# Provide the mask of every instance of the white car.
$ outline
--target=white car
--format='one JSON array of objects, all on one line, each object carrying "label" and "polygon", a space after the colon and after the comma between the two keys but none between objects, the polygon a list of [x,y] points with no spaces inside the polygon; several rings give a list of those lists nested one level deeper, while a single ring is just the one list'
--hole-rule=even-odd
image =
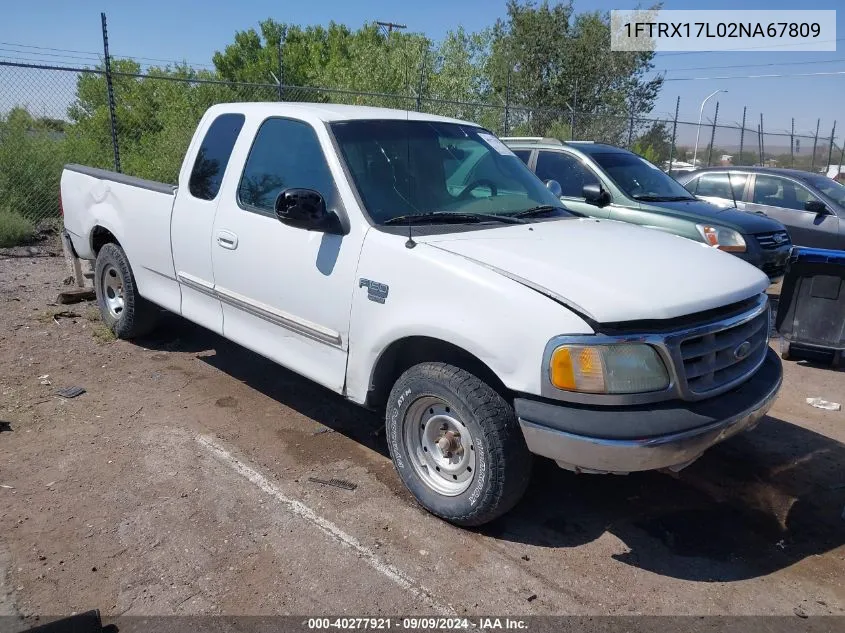
[{"label": "white car", "polygon": [[415,112],[321,104],[220,104],[209,109],[197,127],[175,186],[69,164],[60,179],[65,227],[77,256],[95,261],[95,286],[102,317],[121,339],[149,333],[163,307],[308,377],[358,404],[384,410],[389,451],[402,481],[425,508],[448,521],[465,526],[487,523],[514,507],[528,485],[533,452],[579,472],[619,473],[686,466],[713,444],[754,425],[772,405],[782,381],[781,361],[768,347],[769,318],[765,274],[733,256],[683,238],[622,223],[574,216],[492,133],[474,124]]}]

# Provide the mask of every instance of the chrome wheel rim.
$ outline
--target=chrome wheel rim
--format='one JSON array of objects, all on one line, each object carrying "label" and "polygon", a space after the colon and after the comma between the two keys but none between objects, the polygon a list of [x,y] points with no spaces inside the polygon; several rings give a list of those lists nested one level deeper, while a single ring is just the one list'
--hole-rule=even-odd
[{"label": "chrome wheel rim", "polygon": [[103,271],[101,282],[101,293],[109,313],[114,319],[118,319],[122,316],[125,306],[123,280],[118,270],[113,265],[107,265]]},{"label": "chrome wheel rim", "polygon": [[474,442],[468,428],[446,402],[434,396],[425,396],[412,403],[407,411],[404,422],[404,441],[415,472],[429,488],[444,496],[456,496],[466,491],[473,481],[476,463]]}]

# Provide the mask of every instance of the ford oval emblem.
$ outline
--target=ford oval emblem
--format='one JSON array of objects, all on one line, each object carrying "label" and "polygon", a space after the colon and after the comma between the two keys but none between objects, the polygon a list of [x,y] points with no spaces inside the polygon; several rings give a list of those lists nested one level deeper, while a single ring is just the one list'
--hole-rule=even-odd
[{"label": "ford oval emblem", "polygon": [[747,357],[751,350],[751,342],[747,340],[739,344],[733,351],[733,355],[736,360],[740,361]]}]

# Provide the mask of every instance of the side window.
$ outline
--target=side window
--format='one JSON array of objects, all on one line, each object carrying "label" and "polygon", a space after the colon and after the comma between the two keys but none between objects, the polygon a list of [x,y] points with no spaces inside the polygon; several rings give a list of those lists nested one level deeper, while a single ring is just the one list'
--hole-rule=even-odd
[{"label": "side window", "polygon": [[708,174],[702,174],[697,181],[696,195],[707,197],[715,197],[731,199],[731,193],[727,174],[723,173],[712,173]]},{"label": "side window", "polygon": [[753,201],[759,204],[797,210],[804,210],[805,202],[818,199],[802,186],[790,180],[776,176],[758,175],[755,181]]},{"label": "side window", "polygon": [[192,196],[204,200],[213,200],[219,192],[224,174],[236,141],[245,121],[244,115],[231,113],[218,116],[209,127],[198,152],[189,180],[189,190]]},{"label": "side window", "polygon": [[807,201],[820,200],[803,186],[793,182],[796,198],[798,204],[797,208],[805,211],[805,205]]},{"label": "side window", "polygon": [[560,184],[562,189],[562,197],[583,198],[583,186],[587,184],[598,184],[598,178],[576,158],[562,152],[550,151],[539,151],[535,173],[543,181],[551,179],[557,180]]},{"label": "side window", "polygon": [[264,121],[258,131],[246,162],[238,189],[238,199],[241,204],[254,210],[273,213],[276,197],[284,188],[306,188],[315,190],[324,196],[328,208],[334,206],[337,196],[334,181],[315,132],[311,126],[301,121],[276,118],[271,118]]},{"label": "side window", "polygon": [[703,174],[687,188],[696,187],[692,191],[695,195],[707,197],[717,197],[732,200],[731,186],[733,189],[733,195],[738,200],[742,200],[745,184],[747,179],[747,175],[721,172]]},{"label": "side window", "polygon": [[511,151],[527,165],[530,159],[531,154],[531,150],[513,149]]}]

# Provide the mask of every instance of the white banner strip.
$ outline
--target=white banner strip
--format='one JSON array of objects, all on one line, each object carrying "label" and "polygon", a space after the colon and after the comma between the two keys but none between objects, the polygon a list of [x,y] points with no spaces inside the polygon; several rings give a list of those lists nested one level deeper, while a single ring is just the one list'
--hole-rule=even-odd
[{"label": "white banner strip", "polygon": [[836,10],[612,10],[611,15],[611,50],[620,51],[836,51]]}]

